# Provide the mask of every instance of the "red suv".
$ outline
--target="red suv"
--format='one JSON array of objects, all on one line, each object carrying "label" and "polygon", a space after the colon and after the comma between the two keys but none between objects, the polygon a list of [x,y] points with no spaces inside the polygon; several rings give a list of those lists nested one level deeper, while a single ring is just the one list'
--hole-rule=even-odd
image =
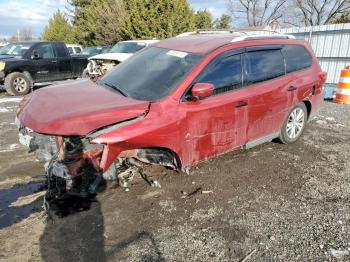
[{"label": "red suv", "polygon": [[115,163],[121,159],[135,158],[148,163],[164,165],[175,169],[184,171],[199,162],[238,148],[249,148],[276,138],[285,143],[293,143],[300,137],[310,116],[321,107],[323,100],[323,88],[326,78],[326,73],[322,72],[315,56],[307,43],[288,36],[254,36],[234,33],[232,34],[198,34],[164,40],[140,52],[120,65],[98,81],[85,80],[70,82],[59,86],[42,89],[34,92],[23,99],[18,112],[18,123],[20,127],[20,141],[38,152],[42,159],[50,162],[47,167],[49,176],[64,178],[67,192],[74,186],[74,179],[94,174],[87,184],[96,184],[102,174],[117,173]]}]

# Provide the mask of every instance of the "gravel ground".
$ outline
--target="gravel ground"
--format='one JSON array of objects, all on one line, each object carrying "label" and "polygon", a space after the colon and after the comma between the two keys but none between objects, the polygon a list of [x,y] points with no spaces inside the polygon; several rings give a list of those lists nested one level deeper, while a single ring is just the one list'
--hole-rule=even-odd
[{"label": "gravel ground", "polygon": [[[22,146],[18,145],[16,127],[12,125],[16,102],[3,102],[6,97],[0,97],[0,168],[0,225],[6,211],[14,213],[13,221],[0,229],[0,261],[243,261],[321,261],[350,261],[350,255],[350,150],[350,106],[328,103],[309,124],[301,140],[291,145],[268,143],[249,150],[241,150],[226,154],[196,166],[190,176],[183,175],[158,167],[146,167],[160,183],[162,188],[150,188],[141,178],[135,177],[129,193],[111,183],[92,203],[86,203],[82,211],[44,223],[43,214],[40,210],[41,196],[32,192],[17,195],[4,204],[4,199],[14,190],[27,187],[28,183],[40,179],[43,172],[42,168]],[[30,207],[33,212],[20,216],[21,206],[9,207],[12,202],[21,203],[21,196],[25,207]],[[32,196],[32,205],[28,204]],[[70,211],[75,209],[65,207]]]}]

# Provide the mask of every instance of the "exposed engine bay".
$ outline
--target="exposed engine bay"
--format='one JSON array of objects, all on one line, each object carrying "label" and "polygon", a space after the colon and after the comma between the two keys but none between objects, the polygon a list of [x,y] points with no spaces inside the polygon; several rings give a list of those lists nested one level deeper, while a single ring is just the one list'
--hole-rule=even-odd
[{"label": "exposed engine bay", "polygon": [[90,59],[90,60],[87,66],[87,70],[90,77],[94,78],[95,77],[103,76],[104,75],[109,71],[119,64],[121,62],[114,60],[100,60],[102,59],[96,60]]}]

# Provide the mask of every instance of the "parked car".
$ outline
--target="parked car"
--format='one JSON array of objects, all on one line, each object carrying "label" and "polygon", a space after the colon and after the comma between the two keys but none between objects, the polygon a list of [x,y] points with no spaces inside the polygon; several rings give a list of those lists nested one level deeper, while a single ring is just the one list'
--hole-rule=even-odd
[{"label": "parked car", "polygon": [[95,76],[99,76],[103,75],[110,70],[120,63],[124,61],[128,58],[132,56],[132,55],[146,47],[156,43],[159,40],[139,40],[135,41],[123,41],[119,42],[110,49],[108,53],[105,53],[90,57],[89,60],[90,60],[86,70],[91,77]]},{"label": "parked car", "polygon": [[68,48],[69,54],[73,55],[78,54],[80,54],[83,50],[82,46],[75,44],[66,44],[67,48]]},{"label": "parked car", "polygon": [[196,35],[165,40],[143,50],[121,64],[114,70],[95,82],[87,79],[33,92],[22,100],[18,113],[18,123],[23,143],[49,155],[48,176],[53,185],[60,185],[57,190],[68,193],[75,187],[75,192],[80,190],[84,196],[88,189],[77,182],[77,177],[89,177],[92,186],[103,175],[116,173],[116,164],[119,160],[133,158],[148,163],[167,166],[177,170],[188,171],[190,167],[200,162],[238,148],[250,148],[277,138],[283,143],[288,144],[297,141],[303,133],[307,122],[322,106],[326,73],[322,71],[315,56],[307,42],[286,36],[267,36],[236,34],[220,35]]},{"label": "parked car", "polygon": [[89,57],[103,53],[108,53],[108,52],[111,48],[111,46],[91,46],[93,47],[88,47],[83,49],[81,53],[83,55],[85,55]]},{"label": "parked car", "polygon": [[9,43],[1,42],[0,43],[0,49],[6,45]]},{"label": "parked car", "polygon": [[51,42],[30,41],[26,42],[20,42],[7,45],[2,50],[0,57],[0,84],[4,84],[6,91],[11,95],[24,95],[30,92],[31,89],[35,83],[48,82],[67,79],[71,79],[81,77],[84,69],[88,62],[87,57],[71,57],[65,44],[61,42]]}]

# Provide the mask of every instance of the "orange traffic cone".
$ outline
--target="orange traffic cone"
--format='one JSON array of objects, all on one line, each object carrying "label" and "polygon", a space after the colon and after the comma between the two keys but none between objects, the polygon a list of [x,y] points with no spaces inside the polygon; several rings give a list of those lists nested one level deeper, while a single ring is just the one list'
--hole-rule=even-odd
[{"label": "orange traffic cone", "polygon": [[336,96],[334,101],[335,103],[344,104],[350,104],[350,66],[346,66],[341,72],[341,74],[340,79],[338,84],[338,88],[336,88]]}]

